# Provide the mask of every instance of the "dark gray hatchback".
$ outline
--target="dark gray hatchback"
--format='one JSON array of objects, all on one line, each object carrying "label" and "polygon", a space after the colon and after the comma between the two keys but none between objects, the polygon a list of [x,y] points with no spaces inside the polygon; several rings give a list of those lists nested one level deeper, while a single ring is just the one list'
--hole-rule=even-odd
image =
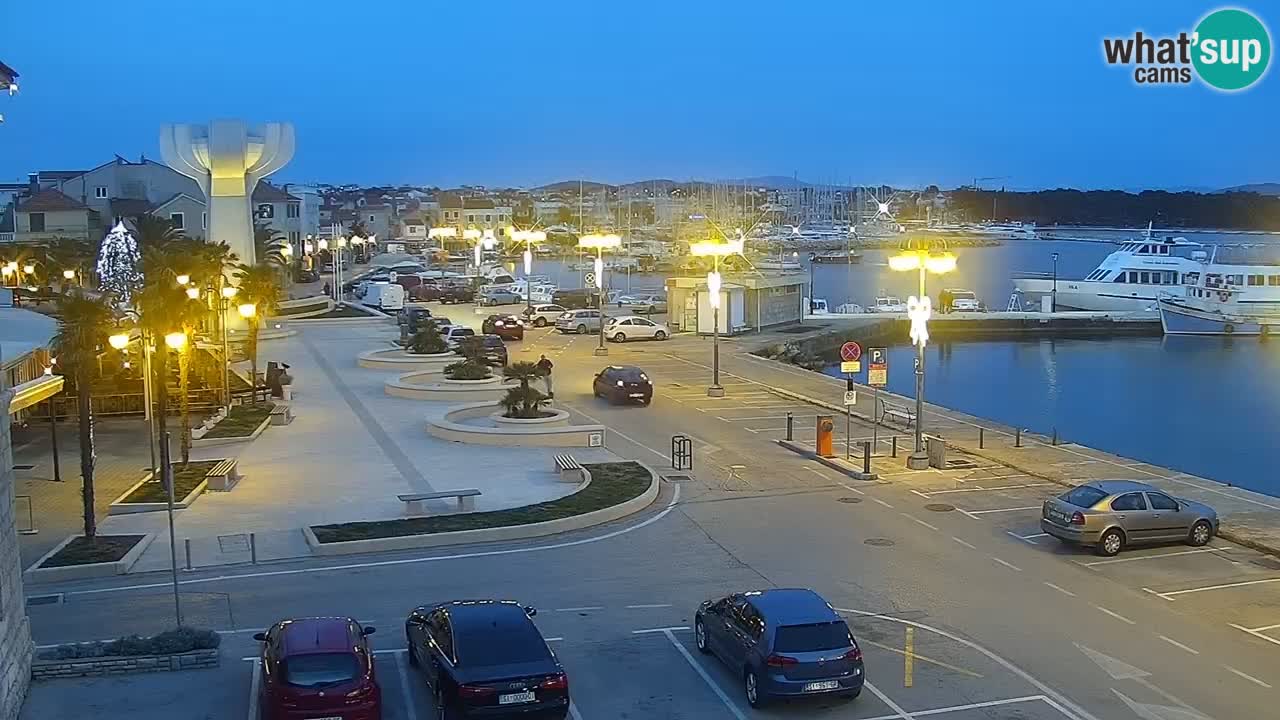
[{"label": "dark gray hatchback", "polygon": [[845,622],[823,598],[809,589],[775,589],[762,591],[736,593],[717,600],[704,602],[697,610],[695,618],[695,640],[699,651],[716,655],[734,671],[740,673],[748,703],[757,708],[770,697],[785,696],[792,697],[836,693],[855,699],[860,693],[865,680],[862,653]]}]

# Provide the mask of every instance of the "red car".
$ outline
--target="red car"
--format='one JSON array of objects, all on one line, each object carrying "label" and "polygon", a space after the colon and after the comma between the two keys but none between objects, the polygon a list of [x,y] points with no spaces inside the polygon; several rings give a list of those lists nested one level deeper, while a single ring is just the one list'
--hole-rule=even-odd
[{"label": "red car", "polygon": [[482,332],[496,335],[505,340],[524,340],[524,326],[522,321],[514,315],[493,314],[487,317],[482,323]]},{"label": "red car", "polygon": [[325,720],[381,720],[381,690],[375,676],[373,657],[366,637],[374,632],[374,627],[363,627],[350,618],[316,617],[281,621],[253,638],[263,643],[259,704],[261,720],[297,720],[321,718]]}]

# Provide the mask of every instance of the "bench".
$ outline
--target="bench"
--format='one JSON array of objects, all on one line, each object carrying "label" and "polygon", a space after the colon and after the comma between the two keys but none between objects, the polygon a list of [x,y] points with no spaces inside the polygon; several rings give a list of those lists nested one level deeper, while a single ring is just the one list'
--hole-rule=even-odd
[{"label": "bench", "polygon": [[893,418],[904,423],[908,429],[916,422],[916,415],[914,411],[907,406],[889,402],[880,398],[880,420],[883,421],[886,417]]},{"label": "bench", "polygon": [[247,395],[251,402],[257,401],[268,402],[270,397],[270,388],[265,385],[261,385],[254,388],[245,388],[233,390],[230,392],[232,398],[239,399],[242,405]]},{"label": "bench", "polygon": [[423,513],[423,501],[448,498],[457,498],[459,510],[467,510],[472,503],[471,498],[483,494],[477,489],[460,489],[454,490],[425,493],[397,494],[397,498],[406,504],[406,512],[412,515],[419,515]]},{"label": "bench", "polygon": [[284,404],[278,404],[273,407],[269,414],[270,422],[273,426],[290,424],[294,418],[290,405]]},{"label": "bench", "polygon": [[586,470],[571,455],[565,454],[556,454],[554,457],[554,465],[561,482],[572,482],[576,483],[585,481],[587,476]]},{"label": "bench", "polygon": [[241,478],[237,469],[237,459],[223,459],[206,473],[207,486],[210,490],[223,491],[229,491]]}]

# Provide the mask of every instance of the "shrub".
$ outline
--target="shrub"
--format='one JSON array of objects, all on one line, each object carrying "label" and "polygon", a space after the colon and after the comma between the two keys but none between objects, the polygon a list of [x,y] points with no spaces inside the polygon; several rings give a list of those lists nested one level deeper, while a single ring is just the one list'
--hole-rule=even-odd
[{"label": "shrub", "polygon": [[482,338],[478,336],[468,336],[462,338],[459,343],[457,353],[467,360],[475,362],[483,363],[484,347]]},{"label": "shrub", "polygon": [[546,415],[541,409],[542,404],[547,401],[548,397],[536,389],[525,385],[521,385],[509,389],[504,397],[500,399],[499,403],[505,410],[504,416],[510,418],[535,419]]},{"label": "shrub", "polygon": [[479,361],[468,359],[463,361],[447,365],[444,369],[444,373],[448,379],[457,380],[482,380],[491,377],[491,371],[488,365]]},{"label": "shrub", "polygon": [[58,660],[81,659],[121,656],[163,655],[178,654],[200,649],[216,649],[220,644],[221,637],[215,631],[185,627],[179,627],[148,637],[135,635],[125,636],[109,642],[69,643],[52,648],[41,653],[41,658]]},{"label": "shrub", "polygon": [[447,346],[434,323],[427,320],[422,327],[410,340],[407,351],[412,354],[431,354],[442,353],[447,350]]}]

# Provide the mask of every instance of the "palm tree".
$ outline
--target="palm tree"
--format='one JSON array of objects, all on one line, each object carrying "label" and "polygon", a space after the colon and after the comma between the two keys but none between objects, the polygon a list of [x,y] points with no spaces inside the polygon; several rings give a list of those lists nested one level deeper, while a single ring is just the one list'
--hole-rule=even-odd
[{"label": "palm tree", "polygon": [[257,264],[270,264],[280,267],[285,267],[288,263],[287,248],[292,247],[284,234],[268,226],[255,226],[254,232],[255,256]]},{"label": "palm tree", "polygon": [[187,384],[191,347],[191,331],[204,310],[199,301],[187,297],[185,288],[174,283],[148,282],[135,298],[141,317],[141,324],[151,337],[157,351],[153,355],[152,368],[156,401],[157,433],[163,439],[167,424],[168,398],[168,349],[164,336],[181,330],[187,342],[180,352],[180,403],[183,413],[184,451],[189,445],[189,400]]},{"label": "palm tree", "polygon": [[168,245],[171,241],[185,238],[184,232],[174,226],[172,222],[163,218],[148,214],[144,214],[131,219],[135,229],[134,237],[138,244],[140,250],[145,254],[148,248],[160,248]]},{"label": "palm tree", "polygon": [[[59,236],[54,239],[47,250],[46,256],[51,275],[67,270],[73,270],[76,274],[76,279],[81,279],[84,272],[92,267],[95,256],[94,248],[86,238]],[[64,280],[63,287],[67,287],[70,283]]]},{"label": "palm tree", "polygon": [[113,320],[113,311],[105,299],[86,295],[79,289],[58,299],[61,326],[54,342],[62,367],[74,377],[76,387],[79,422],[79,439],[84,531],[85,537],[93,537],[96,533],[94,486],[95,457],[91,395],[92,370],[96,365],[98,351],[104,344]]},{"label": "palm tree", "polygon": [[255,312],[247,318],[249,327],[246,349],[250,357],[253,387],[257,387],[258,351],[258,335],[263,318],[275,310],[279,301],[280,287],[275,268],[265,263],[251,266],[241,264],[236,274],[239,288],[238,298],[240,302],[255,305]]},{"label": "palm tree", "polygon": [[531,381],[541,376],[541,371],[534,362],[520,361],[507,366],[504,370],[504,377],[520,381],[520,386],[509,389],[499,404],[503,406],[506,416],[518,418],[539,418],[540,407],[549,397],[529,385]]}]

